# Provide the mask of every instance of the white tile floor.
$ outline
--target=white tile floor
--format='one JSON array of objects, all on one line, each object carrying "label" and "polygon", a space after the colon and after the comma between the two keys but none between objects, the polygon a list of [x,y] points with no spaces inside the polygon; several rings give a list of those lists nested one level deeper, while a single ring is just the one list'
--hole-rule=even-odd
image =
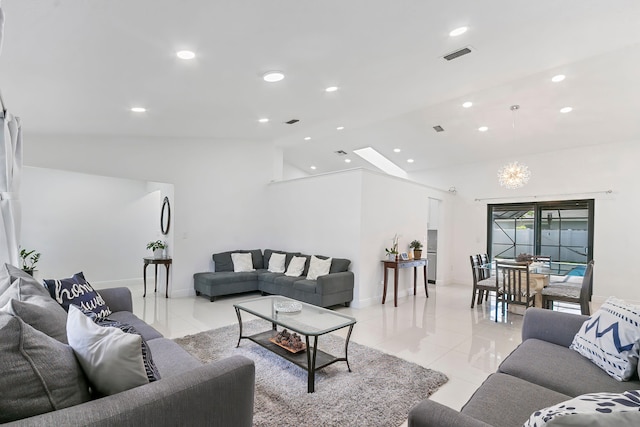
[{"label": "white tile floor", "polygon": [[[430,298],[421,295],[399,298],[398,307],[394,308],[392,300],[363,309],[336,307],[339,311],[352,316],[358,320],[352,335],[352,341],[364,344],[432,369],[441,371],[449,377],[449,382],[432,395],[431,399],[456,409],[460,408],[489,374],[495,372],[499,364],[521,341],[522,316],[508,314],[505,321],[494,322],[491,308],[495,305],[485,303],[470,310],[470,287],[461,285],[429,286]],[[219,298],[212,304],[206,297],[165,298],[164,293],[152,294],[143,299],[141,286],[132,288],[135,313],[170,339],[235,323],[237,319],[233,307],[236,302],[260,296],[259,292]],[[346,330],[337,332],[344,336]]]}]

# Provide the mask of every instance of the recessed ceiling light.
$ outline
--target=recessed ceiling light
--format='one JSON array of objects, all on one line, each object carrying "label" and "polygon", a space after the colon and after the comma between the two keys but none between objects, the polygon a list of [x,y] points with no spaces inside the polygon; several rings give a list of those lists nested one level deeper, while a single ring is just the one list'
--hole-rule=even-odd
[{"label": "recessed ceiling light", "polygon": [[351,159],[347,158],[346,160],[345,158],[345,163],[351,163]]},{"label": "recessed ceiling light", "polygon": [[344,126],[340,126],[335,129],[339,130],[343,130],[344,128]]},{"label": "recessed ceiling light", "polygon": [[334,92],[338,90],[338,87],[334,86],[330,86],[325,89],[326,92]]},{"label": "recessed ceiling light", "polygon": [[311,166],[310,169],[315,170],[316,170],[316,166]]},{"label": "recessed ceiling light", "polygon": [[564,113],[568,113],[572,111],[574,109],[571,107],[565,107],[559,110],[561,111],[559,112]]},{"label": "recessed ceiling light", "polygon": [[311,138],[312,137],[308,136],[303,139],[306,141],[311,140]]},{"label": "recessed ceiling light", "polygon": [[453,37],[458,36],[465,33],[468,29],[469,28],[465,26],[454,29],[448,34]]},{"label": "recessed ceiling light", "polygon": [[472,102],[468,101],[466,102],[465,102],[461,105],[465,108],[470,108],[473,104]]},{"label": "recessed ceiling light", "polygon": [[396,153],[402,152],[401,151],[401,149],[397,148],[396,147],[393,151]]},{"label": "recessed ceiling light", "polygon": [[478,131],[482,132],[486,132],[488,129],[488,127],[486,126],[482,126],[478,128]]},{"label": "recessed ceiling light", "polygon": [[263,79],[267,82],[277,82],[283,80],[285,76],[282,72],[278,71],[269,71],[263,75]]},{"label": "recessed ceiling light", "polygon": [[191,51],[187,50],[184,50],[176,52],[177,57],[181,59],[188,60],[195,58],[195,53]]},{"label": "recessed ceiling light", "polygon": [[131,112],[142,113],[147,111],[146,108],[142,107],[133,107],[129,110],[133,111]]},{"label": "recessed ceiling light", "polygon": [[560,74],[553,77],[551,78],[552,82],[560,82],[564,80],[565,79],[565,75]]},{"label": "recessed ceiling light", "polygon": [[261,123],[265,123],[269,122],[269,119],[267,118],[260,118],[258,121]]},{"label": "recessed ceiling light", "polygon": [[414,163],[414,159],[411,159],[411,158],[406,161],[409,163]]}]

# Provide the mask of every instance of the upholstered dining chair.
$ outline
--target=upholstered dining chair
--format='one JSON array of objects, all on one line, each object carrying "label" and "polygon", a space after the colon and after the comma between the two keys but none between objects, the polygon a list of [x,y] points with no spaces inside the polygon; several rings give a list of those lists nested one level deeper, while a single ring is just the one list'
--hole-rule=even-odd
[{"label": "upholstered dining chair", "polygon": [[486,257],[487,262],[482,262],[482,255],[470,255],[470,261],[472,270],[473,284],[471,306],[471,308],[474,308],[474,304],[477,296],[477,304],[482,304],[483,296],[486,301],[488,298],[489,292],[498,292],[495,281],[490,276],[490,270],[479,266],[489,263]]},{"label": "upholstered dining chair", "polygon": [[496,261],[496,267],[495,282],[496,286],[499,290],[496,305],[496,313],[495,320],[497,323],[498,315],[497,317],[498,302],[502,302],[503,319],[505,312],[506,306],[510,304],[515,305],[522,305],[526,308],[534,306],[536,292],[531,289],[531,281],[528,262]]},{"label": "upholstered dining chair", "polygon": [[588,264],[581,284],[580,286],[564,283],[550,284],[541,291],[543,308],[548,308],[553,309],[553,301],[561,301],[580,305],[581,315],[590,315],[590,304],[593,286],[593,270],[594,262],[592,259]]}]

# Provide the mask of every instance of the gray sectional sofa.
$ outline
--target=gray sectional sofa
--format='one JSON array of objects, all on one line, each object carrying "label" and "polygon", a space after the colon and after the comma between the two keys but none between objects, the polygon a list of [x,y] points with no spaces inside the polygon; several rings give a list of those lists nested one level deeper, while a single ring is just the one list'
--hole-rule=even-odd
[{"label": "gray sectional sofa", "polygon": [[[10,422],[5,425],[36,426],[57,426],[80,425],[105,426],[162,426],[177,425],[210,426],[252,426],[255,380],[255,369],[253,361],[241,356],[235,356],[204,365],[171,340],[165,338],[156,330],[132,314],[131,294],[128,288],[111,288],[97,291],[113,312],[108,318],[132,325],[146,339],[154,361],[161,376],[159,380],[112,395],[87,401],[75,405]],[[0,272],[0,291],[5,290],[16,280],[21,280],[20,290],[25,297],[18,300],[32,303],[36,300],[46,303],[42,298],[30,296],[38,293],[50,299],[48,292],[36,281],[27,277],[7,277],[6,270]],[[5,389],[0,394],[2,408],[13,408],[30,407],[25,401],[19,401],[15,406],[11,402],[11,394]],[[65,322],[67,313],[53,300],[61,313],[49,313],[48,322],[59,319]],[[11,369],[14,379],[18,368],[5,366],[6,357],[0,354],[0,366],[5,374],[5,369]],[[46,337],[38,330],[27,328],[32,331],[30,337],[46,341],[55,339]],[[0,329],[6,332],[7,328],[6,320],[18,317],[13,314],[3,314],[5,322]],[[13,348],[3,331],[3,350]],[[47,401],[46,394],[56,390],[42,390],[43,399]],[[55,348],[68,347],[65,343],[57,343]],[[22,382],[13,380],[12,386],[18,387]],[[52,370],[43,365],[45,372]],[[47,352],[43,349],[31,351]],[[19,320],[9,320],[10,324]]]},{"label": "gray sectional sofa", "polygon": [[[197,295],[206,295],[213,302],[217,296],[228,295],[252,291],[260,291],[264,294],[277,294],[322,307],[327,307],[340,304],[349,305],[353,298],[354,276],[352,272],[348,270],[351,260],[339,258],[332,258],[329,274],[320,276],[315,280],[307,280],[307,276],[311,256],[295,252],[289,252],[266,249],[263,254],[261,249],[229,251],[213,254],[213,259],[215,266],[215,272],[203,272],[194,274],[194,287]],[[300,277],[290,277],[280,273],[273,273],[268,271],[269,261],[273,253],[285,254],[285,268],[294,256],[307,258],[304,270]],[[234,272],[234,268],[231,253],[251,253],[255,271],[247,272]],[[321,260],[329,257],[316,255]]]},{"label": "gray sectional sofa", "polygon": [[491,374],[464,406],[460,412],[428,399],[417,404],[410,412],[408,422],[409,427],[435,426],[446,427],[475,427],[500,426],[505,427],[522,426],[535,411],[549,407],[587,393],[604,392],[621,392],[640,389],[640,382],[637,377],[633,381],[620,382],[611,377],[603,370],[574,350],[569,349],[575,335],[588,317],[549,310],[531,308],[526,311],[522,332],[522,343],[500,365],[497,373]]}]

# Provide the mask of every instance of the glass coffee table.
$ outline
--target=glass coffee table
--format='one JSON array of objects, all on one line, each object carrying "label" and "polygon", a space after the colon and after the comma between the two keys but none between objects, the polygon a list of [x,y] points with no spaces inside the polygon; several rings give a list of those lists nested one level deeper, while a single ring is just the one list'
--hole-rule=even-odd
[{"label": "glass coffee table", "polygon": [[[262,297],[234,304],[239,323],[240,332],[237,347],[243,339],[248,339],[308,371],[308,392],[313,393],[315,389],[315,372],[338,361],[343,361],[347,363],[347,369],[351,372],[347,356],[349,339],[357,319],[330,310],[284,297],[275,295]],[[317,348],[319,336],[341,329],[349,326],[345,342],[344,357],[336,357]],[[249,336],[243,335],[242,311],[246,312],[268,321],[272,324],[273,329]],[[304,336],[305,350],[290,349],[276,343],[274,338],[278,333],[277,326]],[[311,346],[310,337],[314,338]]]}]

